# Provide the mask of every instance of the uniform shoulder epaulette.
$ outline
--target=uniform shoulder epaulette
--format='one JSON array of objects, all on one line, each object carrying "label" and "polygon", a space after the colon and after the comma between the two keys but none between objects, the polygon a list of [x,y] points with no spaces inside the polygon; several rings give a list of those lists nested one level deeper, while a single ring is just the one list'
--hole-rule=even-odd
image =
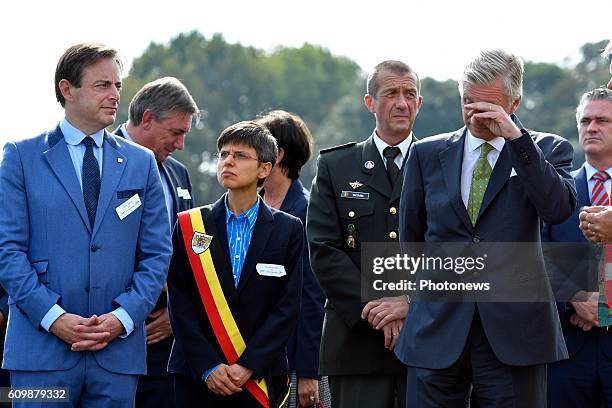
[{"label": "uniform shoulder epaulette", "polygon": [[333,151],[339,150],[345,148],[351,147],[356,145],[358,143],[356,142],[350,142],[348,143],[332,147],[327,148],[320,150],[319,154],[322,154],[327,153]]}]

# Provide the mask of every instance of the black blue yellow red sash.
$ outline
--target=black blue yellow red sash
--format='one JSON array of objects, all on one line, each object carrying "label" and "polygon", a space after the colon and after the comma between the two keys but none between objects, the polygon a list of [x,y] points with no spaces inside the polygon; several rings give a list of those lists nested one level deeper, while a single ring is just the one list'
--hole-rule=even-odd
[{"label": "black blue yellow red sash", "polygon": [[[199,294],[212,327],[214,334],[228,364],[234,364],[246,349],[246,344],[238,327],[223,291],[219,280],[209,247],[212,237],[206,234],[202,213],[205,209],[196,208],[178,214],[178,218],[188,259],[196,282]],[[268,388],[265,380],[254,380],[250,379],[243,385],[263,407],[269,408]]]}]

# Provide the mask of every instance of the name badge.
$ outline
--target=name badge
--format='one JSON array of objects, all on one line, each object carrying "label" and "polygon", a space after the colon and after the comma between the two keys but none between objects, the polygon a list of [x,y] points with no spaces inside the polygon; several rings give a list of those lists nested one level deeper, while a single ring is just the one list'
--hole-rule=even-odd
[{"label": "name badge", "polygon": [[138,194],[134,194],[132,197],[117,207],[116,206],[116,211],[120,219],[122,220],[142,205],[140,198]]},{"label": "name badge", "polygon": [[342,191],[341,194],[341,198],[354,199],[368,200],[369,198],[370,193],[365,192],[351,191]]},{"label": "name badge", "polygon": [[179,197],[184,199],[187,200],[191,199],[191,194],[190,196],[189,190],[181,188],[182,187],[177,187],[177,194]]},{"label": "name badge", "polygon": [[256,265],[256,269],[259,275],[263,276],[276,277],[281,277],[286,275],[285,269],[283,265],[258,263]]}]

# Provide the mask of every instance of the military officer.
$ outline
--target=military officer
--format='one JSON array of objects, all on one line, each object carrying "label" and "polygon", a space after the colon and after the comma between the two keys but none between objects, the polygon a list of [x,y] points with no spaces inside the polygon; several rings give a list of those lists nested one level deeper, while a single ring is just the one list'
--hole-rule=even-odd
[{"label": "military officer", "polygon": [[325,317],[321,353],[321,375],[329,375],[333,407],[405,407],[405,369],[391,351],[399,334],[408,309],[407,297],[377,299],[366,303],[361,300],[361,250],[363,242],[398,242],[398,211],[402,179],[402,168],[410,146],[415,139],[412,133],[412,126],[422,103],[419,77],[407,64],[397,61],[384,61],[376,66],[367,81],[367,93],[364,97],[365,105],[375,116],[376,128],[370,137],[359,143],[350,143],[321,151],[318,160],[317,174],[313,182],[307,220],[307,229],[312,268],[326,294]]}]

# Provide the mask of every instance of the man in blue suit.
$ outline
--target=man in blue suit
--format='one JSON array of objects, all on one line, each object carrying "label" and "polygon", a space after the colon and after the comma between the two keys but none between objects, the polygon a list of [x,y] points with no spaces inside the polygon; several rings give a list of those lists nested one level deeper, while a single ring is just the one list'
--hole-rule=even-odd
[{"label": "man in blue suit", "polygon": [[[599,88],[583,94],[577,110],[579,141],[585,152],[586,162],[572,174],[575,180],[579,207],[568,221],[558,225],[545,225],[542,236],[543,241],[559,243],[584,243],[573,250],[579,255],[573,261],[551,249],[552,254],[547,265],[550,273],[555,273],[561,297],[558,307],[570,359],[548,365],[548,407],[553,408],[599,408],[603,402],[612,407],[612,333],[604,322],[598,321],[598,257],[579,229],[578,213],[580,207],[595,205],[609,205],[610,179],[612,172],[612,90]],[[568,250],[564,245],[562,250],[567,254]],[[566,288],[573,288],[570,294]]]},{"label": "man in blue suit", "polygon": [[10,370],[12,386],[20,388],[67,387],[72,406],[93,407],[133,407],[138,375],[146,371],[144,321],[152,309],[163,286],[171,253],[171,246],[167,215],[159,175],[154,157],[148,150],[111,135],[104,129],[114,122],[119,104],[120,66],[115,50],[99,44],[79,44],[69,48],[59,60],[55,75],[56,97],[65,110],[65,117],[56,128],[33,138],[6,144],[0,168],[0,282],[9,295],[10,314],[6,340],[3,368]]},{"label": "man in blue suit", "polygon": [[[405,175],[400,205],[400,239],[405,242],[426,242],[430,243],[469,242],[475,245],[482,242],[540,242],[540,220],[553,223],[562,222],[570,216],[576,205],[574,182],[570,175],[572,156],[572,146],[559,136],[526,130],[514,115],[522,96],[523,63],[516,55],[500,50],[483,51],[467,65],[459,85],[465,127],[453,132],[427,138],[412,145],[404,171]],[[408,366],[407,407],[464,407],[471,387],[479,407],[507,407],[544,408],[546,404],[546,364],[567,357],[555,304],[551,301],[536,303],[462,302],[412,302],[395,350],[397,355]],[[539,255],[530,271],[530,276],[547,287],[543,258]]]}]

